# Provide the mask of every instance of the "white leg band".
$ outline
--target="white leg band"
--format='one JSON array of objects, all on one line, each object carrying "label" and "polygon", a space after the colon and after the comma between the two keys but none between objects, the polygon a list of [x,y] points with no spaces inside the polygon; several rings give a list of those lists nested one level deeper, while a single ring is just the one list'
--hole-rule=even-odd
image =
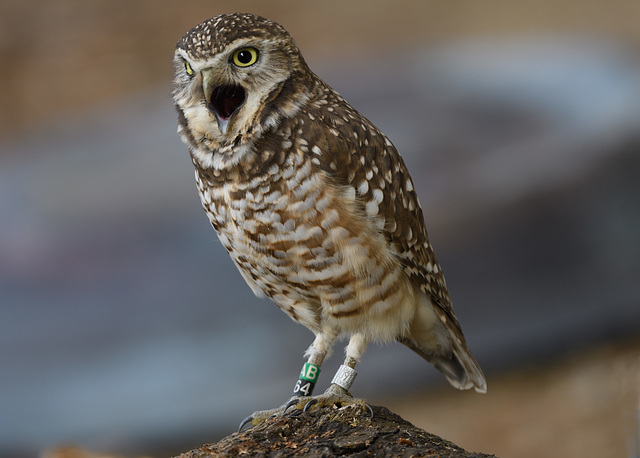
[{"label": "white leg band", "polygon": [[333,378],[332,383],[337,385],[343,388],[348,391],[352,385],[358,373],[353,368],[343,365],[341,365]]}]

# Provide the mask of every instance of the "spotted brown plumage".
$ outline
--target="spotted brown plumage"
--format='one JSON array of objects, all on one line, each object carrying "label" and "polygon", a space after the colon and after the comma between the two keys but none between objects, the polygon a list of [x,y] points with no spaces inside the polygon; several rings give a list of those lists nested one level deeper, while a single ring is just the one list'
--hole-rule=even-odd
[{"label": "spotted brown plumage", "polygon": [[256,294],[269,297],[292,318],[308,328],[317,336],[307,352],[308,362],[319,367],[338,335],[349,336],[344,365],[352,369],[370,341],[400,341],[434,364],[456,388],[487,390],[483,374],[467,347],[451,303],[443,275],[428,238],[416,192],[404,162],[389,139],[308,68],[294,41],[282,26],[258,16],[238,13],[218,16],[196,26],[177,43],[175,55],[174,101],[178,112],[178,131],[189,150],[195,167],[197,187],[208,218],[245,280]]}]

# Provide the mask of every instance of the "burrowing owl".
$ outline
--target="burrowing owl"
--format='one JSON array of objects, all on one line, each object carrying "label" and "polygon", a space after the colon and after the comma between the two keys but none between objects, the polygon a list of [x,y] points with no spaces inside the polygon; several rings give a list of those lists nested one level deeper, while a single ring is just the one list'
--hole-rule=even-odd
[{"label": "burrowing owl", "polygon": [[[243,277],[257,296],[269,296],[284,312],[316,334],[306,353],[307,361],[294,388],[293,403],[308,401],[323,360],[339,335],[349,336],[345,359],[327,392],[313,401],[345,401],[355,374],[354,367],[370,341],[400,341],[438,368],[455,388],[486,392],[485,378],[466,344],[452,305],[442,272],[429,241],[413,183],[401,157],[389,139],[309,69],[291,35],[280,25],[258,16],[238,13],[217,16],[194,27],[177,42],[174,59],[175,75],[173,96],[178,113],[178,132],[190,150],[197,186],[207,216]],[[254,425],[266,415],[253,414]]]}]

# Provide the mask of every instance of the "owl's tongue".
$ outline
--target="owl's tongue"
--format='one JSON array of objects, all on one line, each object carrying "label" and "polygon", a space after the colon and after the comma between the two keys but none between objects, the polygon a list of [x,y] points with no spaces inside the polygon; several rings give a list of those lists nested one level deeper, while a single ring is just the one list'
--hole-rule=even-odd
[{"label": "owl's tongue", "polygon": [[219,120],[228,121],[235,111],[244,103],[245,97],[245,89],[238,85],[230,86],[224,85],[226,86],[218,86],[213,90],[209,104],[209,109],[212,110]]}]

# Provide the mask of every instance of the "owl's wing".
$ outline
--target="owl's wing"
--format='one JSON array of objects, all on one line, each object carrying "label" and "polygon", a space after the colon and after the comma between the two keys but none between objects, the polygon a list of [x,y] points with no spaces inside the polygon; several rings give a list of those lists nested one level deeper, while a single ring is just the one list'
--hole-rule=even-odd
[{"label": "owl's wing", "polygon": [[313,113],[314,117],[325,126],[321,129],[313,129],[308,143],[318,147],[314,155],[315,163],[331,177],[337,185],[354,187],[356,191],[357,199],[363,207],[363,212],[373,219],[384,218],[383,233],[404,268],[405,272],[431,300],[437,313],[448,328],[464,343],[464,337],[454,312],[443,274],[428,238],[423,215],[411,178],[404,162],[391,141],[377,128],[341,98],[328,104],[333,110],[319,109]]},{"label": "owl's wing", "polygon": [[393,145],[383,133],[351,107],[337,94],[331,92],[333,98],[315,106],[315,112],[312,119],[323,124],[320,128],[307,129],[311,160],[328,174],[337,186],[352,187],[355,191],[362,213],[372,220],[372,225],[380,228],[391,249],[402,265],[405,273],[411,280],[429,298],[435,312],[450,335],[451,353],[435,354],[429,343],[416,340],[414,336],[399,337],[399,341],[415,351],[442,371],[453,386],[462,389],[474,388],[479,392],[486,392],[486,381],[478,364],[468,349],[464,336],[454,312],[443,274],[428,238],[423,216],[410,175],[402,159]]}]

